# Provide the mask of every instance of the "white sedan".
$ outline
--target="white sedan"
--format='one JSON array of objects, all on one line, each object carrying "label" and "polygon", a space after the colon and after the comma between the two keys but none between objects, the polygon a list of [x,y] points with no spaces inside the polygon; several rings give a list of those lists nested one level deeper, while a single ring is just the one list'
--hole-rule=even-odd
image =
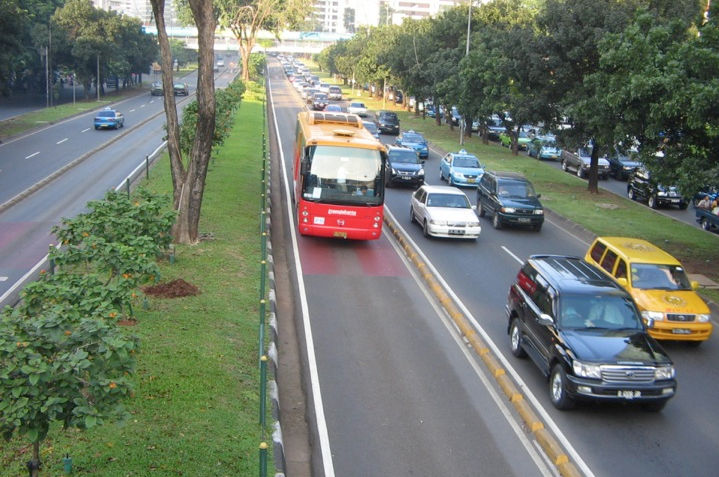
[{"label": "white sedan", "polygon": [[481,227],[474,208],[465,193],[453,186],[438,186],[424,185],[412,194],[410,206],[410,221],[422,225],[424,236],[477,239],[481,231]]},{"label": "white sedan", "polygon": [[355,114],[361,117],[367,117],[367,109],[364,103],[360,102],[351,102],[347,108],[347,112],[351,114]]}]

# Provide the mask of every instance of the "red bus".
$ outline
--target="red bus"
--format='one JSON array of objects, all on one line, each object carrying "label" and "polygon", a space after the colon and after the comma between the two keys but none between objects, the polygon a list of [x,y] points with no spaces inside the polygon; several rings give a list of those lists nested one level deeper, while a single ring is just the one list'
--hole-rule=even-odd
[{"label": "red bus", "polygon": [[380,238],[383,220],[386,149],[364,126],[360,118],[353,114],[306,111],[298,114],[293,167],[293,189],[299,232],[303,235],[363,240],[374,240]]}]

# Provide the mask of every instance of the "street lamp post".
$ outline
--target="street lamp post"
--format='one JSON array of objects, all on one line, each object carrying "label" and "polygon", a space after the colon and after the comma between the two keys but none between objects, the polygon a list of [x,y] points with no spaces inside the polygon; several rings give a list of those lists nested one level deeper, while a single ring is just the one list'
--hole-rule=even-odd
[{"label": "street lamp post", "polygon": [[48,52],[48,48],[44,46],[43,51],[44,49],[45,68],[46,72],[45,76],[46,84],[46,107],[49,108],[50,104],[50,88],[49,75]]}]

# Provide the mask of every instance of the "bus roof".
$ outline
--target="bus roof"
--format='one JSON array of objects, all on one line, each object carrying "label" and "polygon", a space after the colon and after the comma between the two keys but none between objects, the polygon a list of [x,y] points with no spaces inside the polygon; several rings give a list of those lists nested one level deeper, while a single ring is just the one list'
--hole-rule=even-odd
[{"label": "bus roof", "polygon": [[345,143],[351,139],[354,147],[385,150],[385,148],[364,126],[361,118],[354,114],[335,112],[328,112],[306,111],[298,114],[298,121],[306,139],[306,144],[336,144]]}]

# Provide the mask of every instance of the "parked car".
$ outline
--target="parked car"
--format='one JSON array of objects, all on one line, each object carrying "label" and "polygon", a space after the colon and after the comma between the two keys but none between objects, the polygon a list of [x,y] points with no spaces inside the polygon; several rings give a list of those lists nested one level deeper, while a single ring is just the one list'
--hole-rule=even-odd
[{"label": "parked car", "polygon": [[334,86],[334,85],[329,87],[328,95],[330,100],[342,100],[342,91],[340,87],[338,86]]},{"label": "parked car", "polygon": [[457,152],[447,153],[440,162],[440,180],[447,180],[450,186],[456,185],[459,186],[476,186],[484,173],[484,169],[478,158],[463,149]]},{"label": "parked car", "polygon": [[387,133],[395,135],[399,135],[400,129],[400,121],[396,113],[389,111],[380,111],[376,114],[376,118],[379,126],[380,134],[385,134]]},{"label": "parked car", "polygon": [[631,150],[625,152],[617,146],[615,146],[610,153],[605,156],[610,165],[610,175],[614,177],[618,180],[628,180],[629,176],[642,164],[639,161],[635,159],[637,151]]},{"label": "parked car", "polygon": [[420,158],[428,158],[428,145],[426,140],[422,134],[413,130],[409,130],[398,136],[395,141],[395,144],[401,146],[406,146],[414,150],[418,154]]},{"label": "parked car", "polygon": [[506,225],[513,225],[529,227],[536,231],[540,231],[544,221],[544,208],[539,200],[540,195],[536,193],[532,184],[521,173],[511,172],[499,172],[485,171],[480,180],[477,191],[477,212],[480,218],[490,214],[495,229],[499,229]]},{"label": "parked car", "polygon": [[189,88],[187,84],[187,83],[180,82],[176,82],[173,86],[174,94],[176,96],[182,95],[187,96],[189,95]]},{"label": "parked car", "polygon": [[558,160],[561,156],[561,150],[558,146],[554,138],[536,137],[528,144],[527,151],[528,156],[543,160]]},{"label": "parked car", "polygon": [[425,177],[424,162],[412,148],[401,146],[387,146],[387,158],[385,178],[385,183],[388,188],[395,184],[407,184],[415,186],[420,186],[424,184]]},{"label": "parked car", "polygon": [[355,114],[361,117],[367,117],[367,109],[364,103],[360,102],[350,102],[347,108],[347,112],[351,114]]},{"label": "parked car", "polygon": [[151,96],[163,96],[164,94],[163,84],[160,82],[156,82],[152,84],[151,91]]},{"label": "parked car", "polygon": [[477,239],[481,231],[481,227],[473,207],[465,194],[456,187],[446,186],[431,186],[425,184],[412,194],[410,202],[410,222],[419,224],[423,229],[424,237],[431,237],[464,238]]},{"label": "parked car", "polygon": [[711,313],[707,305],[695,291],[700,284],[689,280],[681,263],[671,255],[646,240],[627,237],[597,237],[586,253],[585,260],[598,267],[606,274],[614,279],[629,292],[637,305],[652,337],[661,340],[679,340],[698,345],[707,340],[712,332]]},{"label": "parked car", "polygon": [[124,127],[124,117],[122,113],[116,110],[110,108],[106,108],[95,113],[94,122],[94,126],[95,130],[102,129],[118,129]]},{"label": "parked car", "polygon": [[676,186],[666,186],[659,184],[651,178],[649,170],[641,166],[630,175],[627,186],[627,192],[629,199],[636,200],[646,201],[651,209],[655,209],[661,206],[676,206],[681,209],[688,208],[689,200],[683,197]]},{"label": "parked car", "polygon": [[[589,173],[591,163],[592,147],[581,147],[575,150],[570,150],[564,149],[561,154],[562,168],[565,172],[572,172],[576,173],[577,177],[586,178]],[[609,163],[607,159],[599,157],[598,160],[598,177],[603,180],[607,180],[610,172]]]},{"label": "parked car", "polygon": [[[523,130],[519,130],[517,134],[517,141],[519,150],[526,150],[531,140],[530,136],[527,132]],[[511,137],[508,131],[503,131],[499,136],[500,145],[504,147],[511,147]]]},{"label": "parked car", "polygon": [[444,112],[442,108],[437,108],[434,104],[428,103],[427,103],[425,107],[427,116],[432,117],[430,118],[435,118],[437,114],[438,109],[439,111],[440,118],[444,118]]},{"label": "parked car", "polygon": [[696,208],[695,211],[696,219],[700,226],[705,230],[719,230],[719,215],[708,209]]},{"label": "parked car", "polygon": [[498,115],[494,115],[494,116],[487,120],[487,127],[488,139],[494,141],[500,141],[500,135],[506,132],[506,127],[501,119]]},{"label": "parked car", "polygon": [[660,411],[675,394],[677,385],[673,363],[660,345],[647,332],[637,308],[630,295],[601,271],[577,257],[546,255],[534,255],[523,265],[509,291],[506,308],[511,352],[517,359],[529,356],[549,382],[549,393],[552,404],[559,410],[570,410],[578,400],[637,403],[651,411]]},{"label": "parked car", "polygon": [[379,141],[380,137],[379,130],[378,126],[376,122],[372,120],[362,120],[363,124],[365,128],[366,129]]},{"label": "parked car", "polygon": [[324,110],[329,103],[329,99],[327,94],[323,92],[318,92],[313,95],[312,100],[312,109],[320,111]]}]

